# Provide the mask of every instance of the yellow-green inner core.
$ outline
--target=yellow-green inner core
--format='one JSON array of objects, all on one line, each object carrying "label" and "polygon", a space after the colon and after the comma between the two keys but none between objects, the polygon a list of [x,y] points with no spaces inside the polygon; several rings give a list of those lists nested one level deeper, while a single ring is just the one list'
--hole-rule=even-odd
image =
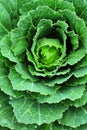
[{"label": "yellow-green inner core", "polygon": [[38,39],[37,46],[37,50],[36,54],[37,52],[39,62],[43,64],[44,65],[49,65],[52,64],[50,65],[54,64],[54,62],[60,58],[61,54],[62,45],[61,45],[59,40],[57,39],[43,38],[39,40]]},{"label": "yellow-green inner core", "polygon": [[58,50],[54,47],[50,47],[47,45],[48,46],[43,46],[40,50],[40,59],[43,64],[50,64],[54,62],[55,62],[55,59],[56,61],[59,57],[60,55],[59,48]]}]

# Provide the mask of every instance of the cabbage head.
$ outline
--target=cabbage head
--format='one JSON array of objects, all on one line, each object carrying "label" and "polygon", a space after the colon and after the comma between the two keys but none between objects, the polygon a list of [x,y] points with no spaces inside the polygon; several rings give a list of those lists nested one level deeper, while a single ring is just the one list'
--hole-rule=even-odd
[{"label": "cabbage head", "polygon": [[0,130],[87,130],[87,0],[0,0]]}]

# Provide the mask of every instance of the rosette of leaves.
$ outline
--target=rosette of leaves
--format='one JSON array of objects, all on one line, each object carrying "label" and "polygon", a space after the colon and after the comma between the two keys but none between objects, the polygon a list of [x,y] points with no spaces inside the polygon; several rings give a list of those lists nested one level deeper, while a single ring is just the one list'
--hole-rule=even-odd
[{"label": "rosette of leaves", "polygon": [[0,66],[0,125],[0,129],[13,130],[63,130],[86,130],[87,126],[87,84],[86,86],[87,80],[87,35],[86,18],[85,20],[86,12],[87,2],[81,0],[79,4],[77,0],[73,1],[55,0],[7,0],[1,0],[0,3]]}]

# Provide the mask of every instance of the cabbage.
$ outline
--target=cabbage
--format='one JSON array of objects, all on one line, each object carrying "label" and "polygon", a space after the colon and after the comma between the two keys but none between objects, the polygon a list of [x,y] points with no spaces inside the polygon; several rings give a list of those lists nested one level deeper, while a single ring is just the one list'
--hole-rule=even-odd
[{"label": "cabbage", "polygon": [[0,64],[0,130],[11,130],[86,130],[87,128],[87,64],[87,4],[86,0],[36,0],[0,0]]}]

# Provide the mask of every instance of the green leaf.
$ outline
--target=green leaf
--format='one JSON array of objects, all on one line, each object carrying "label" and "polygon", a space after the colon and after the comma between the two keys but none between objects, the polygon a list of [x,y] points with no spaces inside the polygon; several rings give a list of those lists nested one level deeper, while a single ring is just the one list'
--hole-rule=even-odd
[{"label": "green leaf", "polygon": [[30,28],[31,28],[31,27],[33,24],[32,19],[30,13],[26,14],[28,15],[21,15],[17,24],[18,27],[21,28],[25,29],[26,30]]},{"label": "green leaf", "polygon": [[[85,125],[82,125],[78,127],[74,128],[61,125],[60,124],[60,128],[65,128],[62,130],[86,130],[87,128],[87,124],[83,124]],[[60,130],[62,129],[57,129]]]},{"label": "green leaf", "polygon": [[[24,1],[18,0],[8,0],[8,3],[7,0],[0,0],[1,4],[2,3],[6,10],[9,14],[11,18],[11,29],[16,27],[17,25],[17,23],[19,19],[19,10],[21,7],[25,2],[25,0]],[[6,21],[7,21],[7,20],[6,19]]]},{"label": "green leaf", "polygon": [[8,95],[15,97],[16,97],[16,94],[14,90],[13,92],[12,86],[8,78],[8,71],[6,67],[4,66],[5,65],[0,63],[0,89]]},{"label": "green leaf", "polygon": [[84,58],[83,56],[83,59],[79,62],[77,63],[75,68],[78,69],[82,67],[83,67],[87,66],[87,53]]},{"label": "green leaf", "polygon": [[87,51],[83,48],[80,49],[76,51],[73,51],[68,57],[67,61],[65,62],[71,65],[73,65],[77,63],[79,61],[85,56],[86,52]]},{"label": "green leaf", "polygon": [[63,113],[63,112],[69,107],[62,104],[63,103],[59,104],[51,104],[53,105],[45,104],[40,104],[34,100],[30,100],[29,97],[25,97],[25,98],[18,99],[10,102],[13,107],[13,110],[18,121],[19,122],[26,124],[31,124],[35,123],[39,125],[44,124],[42,123],[47,123],[47,124],[52,122],[56,120],[61,118]]},{"label": "green leaf", "polygon": [[80,45],[85,46],[83,47],[87,48],[87,37],[86,33],[87,35],[87,30],[84,20],[79,17],[77,17],[77,15],[75,13],[68,10],[61,10],[61,15],[62,13],[65,19],[66,20],[67,20],[69,24],[70,30],[74,30],[76,33],[77,34],[79,35]]},{"label": "green leaf", "polygon": [[[83,18],[87,25],[87,1],[85,0],[84,1],[82,0],[78,1],[80,0],[74,0],[71,2],[73,2],[76,12],[79,17]],[[78,5],[78,3],[79,3],[79,4]]]},{"label": "green leaf", "polygon": [[71,85],[69,86],[74,86],[78,85],[85,84],[87,83],[87,75],[85,75],[85,76],[77,78],[73,77],[72,77],[68,80],[66,84]]},{"label": "green leaf", "polygon": [[73,4],[62,0],[57,0],[53,1],[53,0],[48,1],[50,0],[46,0],[42,1],[44,0],[39,0],[35,1],[31,0],[32,1],[28,1],[28,3],[24,4],[21,9],[20,12],[24,14],[25,13],[31,10],[31,9],[35,9],[39,6],[48,6],[54,10],[59,11],[57,10],[62,10],[67,9],[73,11],[74,11],[74,7]]},{"label": "green leaf", "polygon": [[59,76],[55,78],[49,79],[49,82],[48,80],[44,80],[43,82],[50,87],[52,86],[52,87],[56,84],[61,84],[68,80],[71,76],[71,74],[69,75]]},{"label": "green leaf", "polygon": [[37,40],[38,39],[45,37],[47,34],[48,36],[48,34],[50,31],[52,27],[52,23],[53,25],[52,20],[46,19],[42,19],[38,22],[37,27],[37,29],[35,34],[33,38],[33,42],[31,50],[32,50],[32,54],[34,50],[37,43],[36,44]]},{"label": "green leaf", "polygon": [[[9,128],[9,129],[20,130],[30,130],[28,129],[33,130],[34,130],[35,126],[36,125],[27,125],[18,123],[18,122],[15,117],[13,111],[12,106],[8,103],[9,101],[9,97],[7,95],[0,91],[0,126],[4,127],[2,126]],[[4,129],[0,127],[1,130],[2,130]],[[8,130],[7,128],[6,130]]]},{"label": "green leaf", "polygon": [[83,93],[85,89],[85,85],[79,85],[77,86],[72,86],[74,87],[68,86],[69,87],[63,86],[60,87],[63,89],[59,89],[57,93],[55,94],[54,94],[47,96],[40,95],[38,98],[38,101],[41,103],[45,103],[43,102],[47,103],[45,102],[50,103],[58,103],[62,101],[63,100],[68,99],[74,101],[77,99],[81,98],[83,95]]},{"label": "green leaf", "polygon": [[87,75],[87,66],[77,69],[73,72],[74,76],[78,78],[79,77],[81,77]]},{"label": "green leaf", "polygon": [[69,130],[71,129],[65,128],[66,127],[59,124],[58,123],[56,120],[55,122],[48,124],[44,124],[38,127],[37,130],[41,130],[39,129],[46,130]]},{"label": "green leaf", "polygon": [[9,76],[9,78],[12,84],[14,90],[19,90],[17,91],[21,90],[19,91],[25,91],[26,90],[32,92],[37,92],[41,94],[46,95],[51,94],[56,92],[56,88],[54,87],[55,88],[51,88],[45,85],[41,82],[40,81],[36,82],[33,82],[29,80],[25,79],[22,78],[20,74],[19,74],[13,69],[11,69]]},{"label": "green leaf", "polygon": [[31,15],[33,22],[34,25],[37,25],[39,21],[39,20],[44,18],[45,19],[58,20],[59,18],[59,20],[63,19],[63,17],[60,13],[53,10],[47,6],[39,6],[35,9],[37,10],[33,10],[29,11],[30,15]]},{"label": "green leaf", "polygon": [[61,69],[54,74],[52,75],[58,75],[56,76],[64,75],[70,72],[70,69],[69,68],[64,70]]},{"label": "green leaf", "polygon": [[61,125],[64,125],[75,128],[80,126],[81,125],[86,124],[87,122],[87,103],[86,105],[79,108],[72,107],[69,109],[64,113],[63,117],[59,122],[63,124]]},{"label": "green leaf", "polygon": [[14,0],[10,0],[11,5],[13,10],[15,11],[16,15],[18,15],[18,11],[22,5],[23,2],[20,0],[16,0],[12,1]]},{"label": "green leaf", "polygon": [[0,125],[11,129],[14,129],[14,125],[16,122],[15,123],[15,118],[13,114],[12,108],[10,104],[8,104],[9,100],[9,97],[0,91]]},{"label": "green leaf", "polygon": [[61,28],[66,32],[67,32],[68,27],[69,27],[67,23],[64,21],[59,20],[55,23],[53,24]]},{"label": "green leaf", "polygon": [[[48,76],[50,78],[56,75],[58,76],[63,75],[64,75],[70,72],[70,69],[62,70],[61,70],[57,72],[55,72],[56,70],[48,72],[44,71],[46,73],[39,72],[34,69],[35,68],[30,65],[28,67],[29,72],[32,74],[32,75],[37,77],[38,78],[37,76],[40,76],[44,77]],[[43,71],[43,70],[42,69],[42,71]]]},{"label": "green leaf", "polygon": [[17,58],[16,58],[12,52],[11,48],[11,44],[12,44],[10,39],[11,39],[10,33],[4,37],[3,38],[0,42],[0,47],[2,55],[3,56],[7,58],[11,61],[14,62],[18,62]]},{"label": "green leaf", "polygon": [[28,43],[27,43],[24,29],[20,28],[17,28],[11,32],[11,36],[12,46],[11,45],[12,51],[13,51],[15,56],[20,55],[24,52],[27,48]]},{"label": "green leaf", "polygon": [[35,82],[36,80],[37,82],[38,78],[34,76],[32,76],[29,72],[27,68],[27,65],[25,64],[19,63],[15,65],[15,70],[20,74],[23,79],[28,79]]},{"label": "green leaf", "polygon": [[67,34],[70,38],[72,44],[73,50],[77,49],[79,46],[79,37],[77,33],[76,35],[73,29],[72,31],[68,31]]},{"label": "green leaf", "polygon": [[[0,0],[0,12],[2,12],[0,15],[0,28],[2,28],[5,32],[9,32],[7,31],[11,29],[11,19],[10,15],[4,6],[1,2]],[[1,32],[0,35],[2,35]],[[3,13],[2,11],[3,9]]]},{"label": "green leaf", "polygon": [[75,107],[80,107],[86,104],[87,102],[87,90],[86,90],[81,98],[77,100],[73,103]]},{"label": "green leaf", "polygon": [[[27,56],[27,60],[32,63],[33,63],[34,66],[36,70],[42,71],[40,70],[39,70],[36,63],[34,58],[30,52],[30,51],[27,50],[26,54]],[[30,66],[30,65],[29,64],[29,66]]]},{"label": "green leaf", "polygon": [[8,32],[8,31],[0,22],[0,39],[4,37],[3,36],[7,34]]},{"label": "green leaf", "polygon": [[61,10],[61,14],[63,14],[65,19],[68,21],[70,29],[76,31],[77,34],[79,34],[79,36],[83,36],[85,34],[83,33],[85,28],[85,24],[84,20],[78,17],[77,16],[75,13],[76,12],[72,12],[68,10]]}]

